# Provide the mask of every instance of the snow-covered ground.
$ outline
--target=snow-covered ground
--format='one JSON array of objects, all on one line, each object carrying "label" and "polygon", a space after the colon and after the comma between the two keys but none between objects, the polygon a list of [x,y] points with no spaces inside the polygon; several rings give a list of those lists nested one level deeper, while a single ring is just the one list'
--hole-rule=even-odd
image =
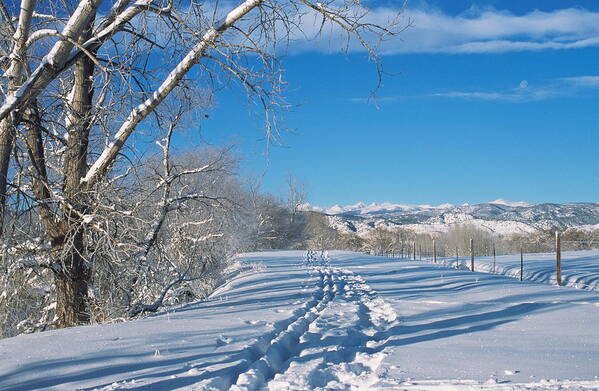
[{"label": "snow-covered ground", "polygon": [[[588,250],[586,251],[573,251],[563,252],[561,264],[562,285],[579,289],[585,289],[599,292],[599,250]],[[523,279],[552,284],[556,284],[556,253],[540,253],[538,254],[523,254]],[[496,256],[495,263],[492,256],[475,258],[475,271],[500,274],[519,279],[521,266],[520,254]],[[471,262],[470,257],[460,257],[459,259],[451,258],[438,258],[437,262],[447,266],[465,269],[470,268]]]},{"label": "snow-covered ground", "polygon": [[453,390],[599,390],[599,293],[516,279],[488,273],[475,273],[434,264],[369,256],[347,252],[330,252],[331,259],[306,261],[303,252],[257,252],[242,256],[245,262],[263,265],[236,276],[219,289],[208,301],[196,303],[137,321],[59,330],[0,340],[0,390],[54,389],[213,390]]}]

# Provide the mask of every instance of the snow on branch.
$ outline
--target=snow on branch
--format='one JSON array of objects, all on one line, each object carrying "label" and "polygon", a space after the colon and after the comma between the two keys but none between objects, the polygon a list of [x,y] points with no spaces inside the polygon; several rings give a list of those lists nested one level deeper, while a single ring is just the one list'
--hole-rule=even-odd
[{"label": "snow on branch", "polygon": [[92,185],[103,176],[114,161],[127,140],[138,124],[152,112],[178,85],[181,80],[197,62],[220,35],[241,18],[265,0],[247,0],[234,9],[219,23],[208,30],[198,42],[169,74],[160,86],[154,91],[150,97],[133,109],[116,134],[113,141],[107,146],[82,179],[82,184]]},{"label": "snow on branch", "polygon": [[21,87],[11,94],[6,97],[4,102],[0,108],[0,120],[4,119],[13,111],[22,107],[27,100],[34,97],[50,83],[62,69],[68,58],[68,54],[74,46],[72,42],[76,42],[83,33],[89,24],[103,0],[81,0],[62,31],[62,35],[68,39],[62,39],[56,42],[48,54],[43,58],[41,62]]}]

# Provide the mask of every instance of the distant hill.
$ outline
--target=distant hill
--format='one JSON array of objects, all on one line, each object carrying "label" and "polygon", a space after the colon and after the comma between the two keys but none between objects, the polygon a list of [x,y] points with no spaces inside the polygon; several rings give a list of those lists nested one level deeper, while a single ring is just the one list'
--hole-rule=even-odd
[{"label": "distant hill", "polygon": [[469,224],[499,235],[507,235],[517,233],[531,233],[541,229],[549,229],[553,227],[589,230],[599,229],[599,203],[529,204],[525,202],[515,202],[499,199],[491,202],[472,205],[465,204],[460,206],[445,204],[437,206],[425,205],[410,205],[386,203],[378,204],[368,204],[360,203],[343,207],[336,205],[330,208],[324,208],[307,204],[303,208],[328,215],[331,227],[343,232],[352,232],[363,234],[376,227],[396,228],[400,227],[420,233],[429,232],[446,232],[451,226],[459,224]]}]

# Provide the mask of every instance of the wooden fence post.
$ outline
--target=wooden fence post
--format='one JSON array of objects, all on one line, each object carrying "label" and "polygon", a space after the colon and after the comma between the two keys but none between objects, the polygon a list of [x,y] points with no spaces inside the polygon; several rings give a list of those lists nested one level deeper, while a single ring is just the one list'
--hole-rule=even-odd
[{"label": "wooden fence post", "polygon": [[471,263],[471,271],[474,272],[474,253],[473,244],[473,240],[471,237],[470,241],[470,245]]},{"label": "wooden fence post", "polygon": [[416,261],[416,243],[414,240],[413,245],[413,260]]},{"label": "wooden fence post", "polygon": [[556,281],[558,286],[561,286],[561,246],[560,235],[559,231],[555,231],[555,237],[556,259]]},{"label": "wooden fence post", "polygon": [[433,261],[435,264],[437,260],[436,253],[436,242],[434,238],[433,241]]},{"label": "wooden fence post", "polygon": [[494,241],[493,244],[493,269],[492,273],[495,273],[496,269],[496,249]]},{"label": "wooden fence post", "polygon": [[422,261],[422,244],[419,244],[419,260]]},{"label": "wooden fence post", "polygon": [[520,281],[523,281],[523,248],[521,245],[520,258]]}]

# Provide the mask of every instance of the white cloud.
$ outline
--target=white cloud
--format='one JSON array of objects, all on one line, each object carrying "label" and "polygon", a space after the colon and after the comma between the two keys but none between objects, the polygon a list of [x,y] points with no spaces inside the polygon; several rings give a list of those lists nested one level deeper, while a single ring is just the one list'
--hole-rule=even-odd
[{"label": "white cloud", "polygon": [[487,92],[475,91],[471,92],[463,91],[452,91],[432,94],[432,96],[440,97],[464,99],[469,100],[497,101],[520,102],[539,101],[565,95],[570,95],[572,94],[560,88],[542,87],[544,88],[532,89],[515,89],[498,92]]},{"label": "white cloud", "polygon": [[503,91],[454,91],[434,93],[432,96],[448,98],[453,98],[471,100],[494,101],[525,102],[544,100],[557,97],[572,96],[580,95],[593,89],[599,88],[599,76],[578,76],[553,79],[546,82],[538,86],[532,85],[526,80],[521,81],[516,88],[507,89]]},{"label": "white cloud", "polygon": [[512,101],[518,101],[523,99],[522,94],[512,93],[488,92],[476,92],[454,91],[449,91],[451,92],[435,93],[431,95],[438,97],[455,98],[470,100],[499,101],[497,100]]},{"label": "white cloud", "polygon": [[573,86],[581,88],[599,88],[599,76],[580,76],[576,77],[570,77],[559,79]]},{"label": "white cloud", "polygon": [[356,103],[387,103],[394,102],[404,99],[423,97],[434,97],[456,99],[486,101],[529,102],[545,100],[560,97],[577,96],[587,94],[596,94],[596,90],[599,89],[599,76],[591,75],[583,76],[565,77],[548,80],[539,84],[532,84],[527,80],[522,80],[514,87],[496,91],[446,91],[414,96],[389,96],[374,98],[351,98],[347,100]]},{"label": "white cloud", "polygon": [[[546,12],[536,11],[521,15],[515,15],[507,11],[498,10],[472,11],[456,16],[447,14],[439,10],[409,9],[403,13],[403,24],[409,23],[413,26],[398,36],[383,43],[380,50],[386,54],[409,53],[497,53],[519,51],[560,50],[599,46],[599,13],[573,8]],[[308,39],[317,35],[321,25],[317,15],[309,14],[303,18],[301,25],[306,35],[298,35],[293,36],[292,51],[314,51],[335,52],[345,48],[350,51],[361,51],[359,44],[353,42],[346,46],[346,34],[334,27],[325,28],[319,38],[314,40]],[[399,11],[389,8],[373,8],[366,21],[383,25]]]}]

